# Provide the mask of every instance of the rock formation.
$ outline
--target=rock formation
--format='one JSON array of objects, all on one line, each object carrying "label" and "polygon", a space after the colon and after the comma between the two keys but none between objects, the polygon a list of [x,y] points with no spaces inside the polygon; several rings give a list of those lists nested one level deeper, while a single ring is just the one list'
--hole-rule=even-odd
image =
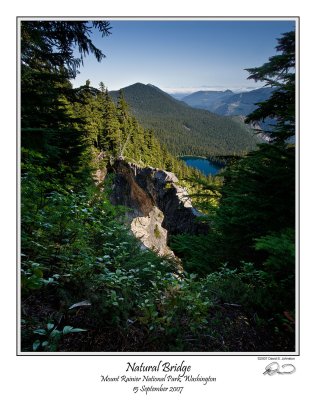
[{"label": "rock formation", "polygon": [[162,227],[163,217],[164,219],[163,213],[154,205],[152,209],[147,216],[137,217],[132,220],[131,225],[131,229],[135,236],[140,239],[144,246],[151,249],[155,251],[160,255],[169,255],[174,256],[173,252],[172,252],[167,245],[167,230]]},{"label": "rock formation", "polygon": [[149,167],[143,168],[135,164],[129,163],[123,160],[116,160],[112,166],[108,167],[108,172],[113,174],[113,181],[112,190],[110,198],[112,203],[116,205],[122,205],[128,208],[127,214],[131,221],[131,229],[137,238],[139,238],[146,247],[154,250],[161,255],[174,255],[167,244],[168,234],[189,233],[204,233],[206,228],[202,223],[198,222],[196,218],[199,214],[192,206],[191,201],[185,188],[178,185],[178,179],[173,173]]}]

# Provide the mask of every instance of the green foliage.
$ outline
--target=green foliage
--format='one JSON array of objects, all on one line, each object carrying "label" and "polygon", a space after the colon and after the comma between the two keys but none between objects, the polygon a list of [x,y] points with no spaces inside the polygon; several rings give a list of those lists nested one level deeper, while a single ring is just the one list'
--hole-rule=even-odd
[{"label": "green foliage", "polygon": [[281,297],[285,309],[294,310],[295,306],[295,230],[289,228],[282,231],[276,232],[260,238],[255,241],[255,249],[267,255],[263,263],[264,269],[276,284],[279,292],[276,301],[280,301]]},{"label": "green foliage", "polygon": [[[22,215],[21,234],[22,248],[22,270],[23,274],[22,287],[28,288],[35,285],[40,288],[46,281],[50,283],[56,281],[56,274],[65,273],[74,266],[90,265],[88,263],[98,255],[93,255],[93,249],[97,249],[102,239],[101,229],[114,223],[114,219],[120,220],[120,209],[112,206],[106,198],[102,199],[97,192],[90,195],[86,193],[76,193],[61,187],[54,177],[57,173],[53,170],[36,164],[33,151],[32,162],[23,162],[22,179],[21,201]],[[42,156],[38,156],[41,161]],[[62,275],[60,280],[64,280]]]},{"label": "green foliage", "polygon": [[223,183],[223,179],[221,175],[213,176],[209,175],[208,177],[196,173],[196,170],[193,170],[188,176],[181,181],[181,182],[186,188],[195,208],[205,215],[199,218],[205,220],[210,222],[219,204],[221,196],[221,190]]},{"label": "green foliage", "polygon": [[[139,243],[124,225],[123,210],[109,204],[107,192],[78,193],[64,190],[56,191],[58,184],[51,190],[44,191],[41,202],[35,203],[41,181],[36,181],[24,164],[23,199],[24,204],[33,204],[38,213],[24,211],[22,229],[23,266],[30,269],[36,278],[47,281],[52,278],[49,292],[56,304],[64,304],[64,309],[68,311],[73,303],[86,298],[91,306],[85,310],[84,326],[91,331],[117,328],[122,335],[127,335],[137,326],[145,331],[162,350],[184,350],[189,348],[190,339],[215,335],[220,323],[211,317],[221,302],[237,303],[249,309],[261,319],[275,310],[281,313],[289,303],[280,302],[280,288],[285,291],[286,287],[280,286],[277,277],[272,280],[269,271],[255,269],[251,264],[242,266],[240,270],[225,269],[209,274],[203,271],[204,277],[186,273],[180,275],[174,261],[160,258],[154,252],[141,250]],[[67,321],[72,312],[64,313],[66,320],[65,328],[61,329],[55,324],[47,329],[42,327],[46,318],[37,318],[36,327],[32,332],[41,337],[29,344],[36,351],[57,351],[67,344],[63,339],[66,334],[77,331],[66,327],[74,325],[75,320]],[[22,298],[42,292],[47,293],[48,286],[41,283],[39,287],[30,285],[22,293]],[[268,251],[271,238],[265,238],[265,246],[258,240],[260,251]],[[34,158],[30,170],[36,169]],[[194,237],[197,243],[202,242],[200,237]],[[28,315],[22,315],[29,325]],[[191,267],[199,271],[196,264]],[[82,321],[75,324],[82,327]],[[204,250],[199,253],[206,255]]]},{"label": "green foliage", "polygon": [[37,350],[54,352],[58,350],[58,346],[60,341],[62,340],[65,335],[72,333],[85,332],[87,329],[75,328],[71,326],[66,326],[61,330],[57,329],[54,323],[48,323],[45,328],[40,328],[33,331],[34,334],[41,337],[41,339],[36,339],[32,345],[33,351],[39,351]]},{"label": "green foliage", "polygon": [[292,273],[293,274],[295,263],[295,233],[294,229],[285,229],[287,230],[275,233],[256,239],[255,249],[258,250],[264,251],[269,254],[267,258],[264,262],[264,265],[268,268],[271,273],[277,276],[288,276]]},{"label": "green foliage", "polygon": [[185,336],[188,332],[196,334],[205,330],[208,322],[207,318],[209,314],[210,307],[213,305],[202,281],[195,280],[196,275],[184,275],[181,279],[171,278],[166,282],[164,291],[156,293],[160,296],[153,302],[146,301],[140,305],[142,314],[140,321],[149,325],[149,329],[157,332],[163,332],[168,339],[173,336],[178,339]]},{"label": "green foliage", "polygon": [[170,245],[172,249],[182,260],[184,265],[184,269],[189,272],[196,273],[200,275],[205,275],[218,268],[218,264],[214,262],[214,256],[213,252],[214,240],[213,235],[197,235],[183,234],[181,235],[172,236]]},{"label": "green foliage", "polygon": [[273,313],[282,312],[285,307],[289,307],[285,300],[283,304],[278,304],[280,297],[284,292],[280,293],[278,286],[271,278],[268,273],[256,268],[252,263],[242,263],[239,269],[230,269],[224,266],[217,271],[210,274],[205,277],[205,288],[212,292],[214,301],[218,303],[235,304],[240,307],[247,309],[249,313],[259,315],[262,317],[271,317]]},{"label": "green foliage", "polygon": [[[21,261],[21,289],[23,294],[31,291],[35,289],[39,289],[47,285],[58,285],[58,280],[60,276],[59,274],[55,274],[44,279],[44,273],[47,268],[44,266],[31,260]],[[25,256],[23,253],[21,257]]]},{"label": "green foliage", "polygon": [[295,221],[295,149],[291,146],[281,145],[262,145],[258,151],[251,153],[239,162],[226,169],[224,176],[225,181],[222,191],[222,196],[217,214],[214,223],[214,229],[218,239],[219,246],[222,250],[222,254],[219,254],[221,261],[235,262],[237,253],[240,260],[256,261],[258,254],[254,249],[254,240],[271,232],[281,230],[290,227],[294,229]]}]

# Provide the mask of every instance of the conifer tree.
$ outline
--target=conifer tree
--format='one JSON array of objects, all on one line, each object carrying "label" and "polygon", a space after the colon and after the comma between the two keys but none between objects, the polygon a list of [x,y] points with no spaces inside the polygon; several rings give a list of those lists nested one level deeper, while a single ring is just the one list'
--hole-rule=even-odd
[{"label": "conifer tree", "polygon": [[[22,146],[33,148],[47,155],[51,165],[61,168],[65,167],[74,171],[79,167],[80,157],[85,140],[84,132],[80,129],[82,125],[80,121],[76,121],[74,116],[70,117],[70,104],[77,102],[76,91],[72,89],[69,79],[75,77],[79,67],[83,62],[83,58],[90,53],[100,62],[105,56],[93,43],[90,37],[93,28],[98,29],[104,37],[110,34],[110,27],[108,22],[104,21],[99,22],[75,21],[21,21],[21,126]],[[77,48],[79,56],[75,56],[74,48]]]},{"label": "conifer tree", "polygon": [[114,157],[118,157],[120,147],[121,139],[120,123],[117,116],[117,110],[115,105],[108,93],[108,91],[106,88],[103,98],[104,102],[103,117],[103,129],[100,140],[100,145],[101,149],[110,152]]},{"label": "conifer tree", "polygon": [[265,86],[269,86],[275,89],[269,99],[263,102],[259,103],[259,107],[253,112],[247,116],[246,123],[252,122],[256,122],[270,118],[276,119],[277,123],[270,132],[271,137],[274,142],[282,142],[295,135],[295,31],[284,33],[278,41],[277,51],[281,53],[269,58],[269,61],[260,67],[246,69],[251,74],[248,78],[256,81],[264,82]]},{"label": "conifer tree", "polygon": [[130,139],[131,134],[130,125],[130,121],[128,111],[128,105],[126,101],[125,100],[124,95],[122,90],[120,90],[119,95],[117,107],[117,111],[118,119],[120,123],[120,128],[121,136],[119,144],[119,155],[118,153],[119,158],[123,158],[126,147]]}]

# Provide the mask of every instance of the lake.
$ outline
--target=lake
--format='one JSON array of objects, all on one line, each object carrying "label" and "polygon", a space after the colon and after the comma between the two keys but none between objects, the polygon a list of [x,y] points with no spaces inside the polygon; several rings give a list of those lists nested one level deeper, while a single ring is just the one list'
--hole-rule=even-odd
[{"label": "lake", "polygon": [[207,159],[198,157],[190,156],[184,156],[180,158],[190,167],[193,167],[201,171],[204,175],[208,176],[209,174],[214,175],[216,175],[224,166],[225,165],[217,162],[210,161]]}]

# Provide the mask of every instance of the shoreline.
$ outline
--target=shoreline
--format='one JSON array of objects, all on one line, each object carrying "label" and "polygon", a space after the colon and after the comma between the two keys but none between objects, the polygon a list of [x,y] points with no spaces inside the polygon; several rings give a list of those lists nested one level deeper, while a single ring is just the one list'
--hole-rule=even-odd
[{"label": "shoreline", "polygon": [[208,158],[204,156],[188,155],[181,155],[183,156],[178,156],[179,159],[182,159],[186,157],[198,158],[203,159],[207,159],[208,161]]},{"label": "shoreline", "polygon": [[[223,160],[219,159],[219,157],[218,156],[208,157],[202,156],[188,155],[184,155],[182,156],[178,156],[178,159],[185,161],[185,159],[197,159],[206,160],[210,163],[216,164],[221,166],[225,166],[227,164],[225,159]],[[220,156],[223,157],[229,157],[227,156]]]}]

